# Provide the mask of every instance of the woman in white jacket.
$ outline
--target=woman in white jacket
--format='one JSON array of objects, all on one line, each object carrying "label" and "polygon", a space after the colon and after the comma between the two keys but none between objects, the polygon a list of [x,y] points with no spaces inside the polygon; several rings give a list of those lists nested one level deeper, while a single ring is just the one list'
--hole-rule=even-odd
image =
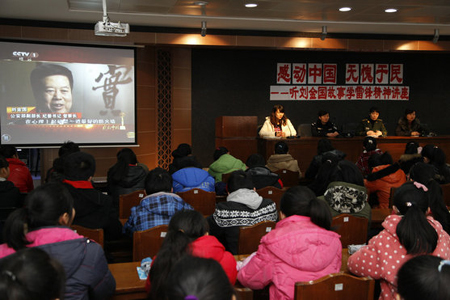
[{"label": "woman in white jacket", "polygon": [[290,121],[285,115],[284,111],[284,107],[281,105],[275,105],[270,116],[266,117],[265,123],[263,125],[259,133],[260,137],[264,138],[275,137],[283,137],[296,136],[297,132]]}]

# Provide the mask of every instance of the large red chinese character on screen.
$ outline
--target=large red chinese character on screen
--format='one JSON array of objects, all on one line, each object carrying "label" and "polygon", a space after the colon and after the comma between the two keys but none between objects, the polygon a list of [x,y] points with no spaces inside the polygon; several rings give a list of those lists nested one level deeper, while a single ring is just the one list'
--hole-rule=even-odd
[{"label": "large red chinese character on screen", "polygon": [[374,79],[373,75],[373,71],[374,65],[372,64],[361,64],[361,84],[373,84]]},{"label": "large red chinese character on screen", "polygon": [[403,81],[403,64],[391,64],[390,84],[401,84]]},{"label": "large red chinese character on screen", "polygon": [[358,83],[359,71],[359,65],[357,64],[346,64],[346,84],[356,84]]},{"label": "large red chinese character on screen", "polygon": [[315,84],[319,83],[319,85],[322,81],[322,64],[309,64],[308,67],[308,83],[311,84]]},{"label": "large red chinese character on screen", "polygon": [[381,84],[387,84],[388,82],[388,72],[389,68],[388,64],[377,64],[376,67],[375,73],[376,79],[376,83]]}]

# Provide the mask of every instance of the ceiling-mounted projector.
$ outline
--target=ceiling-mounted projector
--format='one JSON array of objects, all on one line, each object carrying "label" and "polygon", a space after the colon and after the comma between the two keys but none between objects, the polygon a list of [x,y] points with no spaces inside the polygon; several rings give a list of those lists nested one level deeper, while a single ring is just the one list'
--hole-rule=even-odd
[{"label": "ceiling-mounted projector", "polygon": [[116,23],[107,21],[100,21],[96,23],[95,28],[95,35],[100,36],[108,36],[123,37],[127,35],[130,31],[130,29],[129,24],[120,22]]},{"label": "ceiling-mounted projector", "polygon": [[120,21],[116,23],[112,22],[109,21],[109,18],[107,12],[106,4],[106,0],[102,0],[103,8],[103,21],[100,21],[96,23],[95,28],[95,35],[100,36],[104,36],[125,37],[130,31],[130,29],[129,24],[125,23],[121,23]]}]

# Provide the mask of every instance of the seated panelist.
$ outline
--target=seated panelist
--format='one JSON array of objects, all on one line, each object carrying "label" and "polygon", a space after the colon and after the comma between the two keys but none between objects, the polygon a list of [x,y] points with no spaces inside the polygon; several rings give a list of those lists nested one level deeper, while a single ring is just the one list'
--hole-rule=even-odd
[{"label": "seated panelist", "polygon": [[296,136],[297,133],[290,120],[286,116],[284,112],[284,107],[281,105],[275,105],[270,116],[266,117],[265,121],[259,133],[260,137],[264,138],[277,137],[285,137]]},{"label": "seated panelist", "polygon": [[416,118],[416,111],[413,109],[406,109],[405,112],[404,116],[399,119],[398,122],[396,129],[396,135],[401,136],[420,136],[423,131],[422,125],[421,124],[418,118]]},{"label": "seated panelist", "polygon": [[340,134],[336,125],[330,121],[330,116],[328,111],[324,110],[320,110],[318,113],[318,120],[315,122],[311,124],[311,131],[313,136],[318,137],[336,137]]},{"label": "seated panelist", "polygon": [[366,118],[361,121],[356,131],[356,135],[363,136],[370,136],[374,137],[385,136],[387,135],[387,131],[385,126],[384,125],[382,120],[378,118],[380,113],[378,108],[376,107],[371,107],[369,111],[369,118]]}]

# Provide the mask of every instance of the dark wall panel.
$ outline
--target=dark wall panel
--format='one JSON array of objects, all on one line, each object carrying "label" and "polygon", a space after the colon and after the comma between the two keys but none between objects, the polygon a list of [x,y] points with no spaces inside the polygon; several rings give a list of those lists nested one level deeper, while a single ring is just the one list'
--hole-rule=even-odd
[{"label": "dark wall panel", "polygon": [[[371,106],[378,106],[381,111],[380,117],[384,122],[390,135],[394,135],[397,121],[404,113],[405,108],[416,108],[418,118],[439,134],[450,134],[450,123],[447,117],[450,106],[450,74],[448,70],[450,55],[446,53],[381,53],[324,51],[250,50],[216,49],[192,49],[192,138],[193,150],[205,167],[212,162],[212,154],[214,150],[215,118],[224,115],[235,116],[254,115],[258,116],[258,123],[262,124],[265,116],[269,114],[274,104],[282,104],[295,127],[302,123],[315,122],[318,109],[330,110],[331,118],[338,125],[357,122],[366,117]],[[338,63],[338,84],[344,84],[345,70],[345,63],[404,63],[404,85],[410,86],[410,101],[365,100],[339,101],[269,101],[269,85],[276,85],[276,63]]]}]

